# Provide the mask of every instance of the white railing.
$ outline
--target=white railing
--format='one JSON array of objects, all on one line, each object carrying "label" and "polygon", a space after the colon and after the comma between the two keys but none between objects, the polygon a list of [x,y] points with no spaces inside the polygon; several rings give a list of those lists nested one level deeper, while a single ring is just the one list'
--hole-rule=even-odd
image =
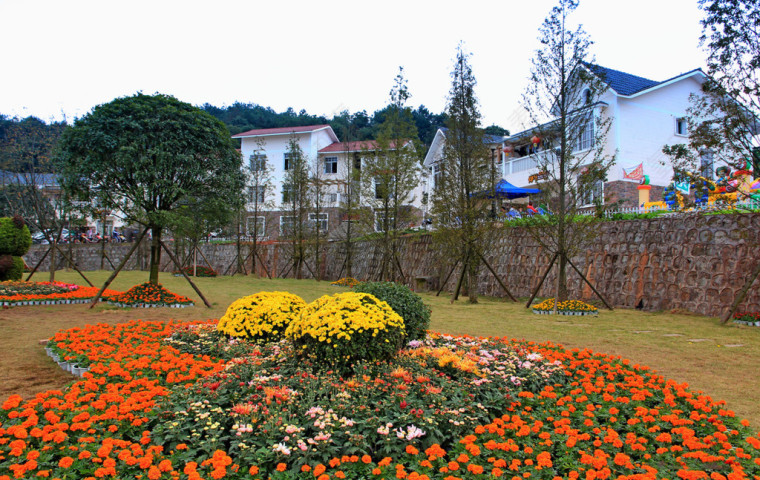
[{"label": "white railing", "polygon": [[[741,202],[738,202],[733,205],[722,204],[718,205],[703,205],[692,207],[686,211],[675,210],[671,210],[658,206],[646,207],[620,207],[613,209],[605,210],[605,216],[608,218],[616,214],[642,214],[656,212],[660,212],[674,214],[701,212],[707,213],[714,211],[739,210],[750,210],[755,211],[760,210],[760,200],[749,199]],[[592,206],[579,214],[583,215],[595,215],[596,212]]]}]

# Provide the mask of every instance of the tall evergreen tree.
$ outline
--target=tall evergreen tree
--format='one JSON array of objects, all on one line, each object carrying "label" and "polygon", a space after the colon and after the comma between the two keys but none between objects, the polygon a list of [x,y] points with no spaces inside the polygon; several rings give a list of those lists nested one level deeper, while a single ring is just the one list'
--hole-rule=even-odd
[{"label": "tall evergreen tree", "polygon": [[444,256],[450,259],[457,259],[463,266],[462,274],[451,301],[457,299],[463,279],[467,276],[469,303],[477,303],[479,288],[478,275],[482,254],[487,245],[489,231],[491,226],[487,219],[489,205],[474,195],[487,189],[489,182],[488,170],[489,152],[485,145],[478,100],[475,94],[476,81],[469,60],[470,54],[465,52],[461,43],[458,48],[452,73],[452,83],[448,98],[446,112],[446,139],[438,169],[441,173],[436,181],[433,199],[433,211],[437,221],[435,236]]}]

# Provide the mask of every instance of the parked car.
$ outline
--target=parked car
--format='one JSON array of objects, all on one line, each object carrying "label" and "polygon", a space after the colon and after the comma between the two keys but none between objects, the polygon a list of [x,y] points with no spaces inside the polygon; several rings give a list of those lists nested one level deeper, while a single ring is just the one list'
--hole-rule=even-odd
[{"label": "parked car", "polygon": [[[32,234],[32,244],[47,244],[49,243],[43,232],[41,231]],[[64,228],[61,233],[60,240],[61,238],[61,243],[67,243],[69,238],[69,231]],[[52,230],[46,230],[48,233],[48,237],[52,237],[56,233]]]}]

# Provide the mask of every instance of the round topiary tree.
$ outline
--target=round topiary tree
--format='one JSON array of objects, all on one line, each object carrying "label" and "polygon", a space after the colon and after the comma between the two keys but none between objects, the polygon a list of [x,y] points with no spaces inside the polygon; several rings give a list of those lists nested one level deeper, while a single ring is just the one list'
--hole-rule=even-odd
[{"label": "round topiary tree", "polygon": [[353,291],[368,293],[388,303],[392,309],[404,319],[405,326],[408,340],[423,340],[430,325],[430,308],[424,304],[421,297],[410,290],[407,286],[392,282],[363,282],[354,287]]},{"label": "round topiary tree", "polygon": [[31,244],[31,234],[23,219],[19,215],[12,218],[4,217],[0,219],[0,281],[13,280],[21,280],[23,273],[24,263],[20,256],[26,254]]},{"label": "round topiary tree", "polygon": [[232,337],[240,337],[265,342],[280,340],[284,335],[286,329],[292,320],[299,317],[302,309],[306,306],[306,302],[298,296],[287,292],[260,292],[255,294],[238,299],[229,306],[225,314],[218,322],[217,331]]},{"label": "round topiary tree", "polygon": [[385,302],[367,293],[346,292],[322,297],[307,305],[303,310],[299,318],[291,322],[286,331],[286,337],[292,340],[299,355],[305,356],[315,363],[325,365],[342,370],[361,360],[371,361],[388,359],[395,355],[401,347],[406,337],[403,319]]}]

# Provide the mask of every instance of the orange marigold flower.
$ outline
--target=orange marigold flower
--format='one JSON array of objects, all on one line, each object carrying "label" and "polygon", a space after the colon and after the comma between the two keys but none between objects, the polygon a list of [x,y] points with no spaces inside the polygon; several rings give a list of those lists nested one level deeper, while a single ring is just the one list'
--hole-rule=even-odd
[{"label": "orange marigold flower", "polygon": [[73,458],[67,456],[62,458],[61,458],[58,463],[59,467],[64,468],[68,468],[72,465],[74,461]]},{"label": "orange marigold flower", "polygon": [[278,463],[276,467],[276,470],[280,472],[282,472],[286,470],[287,469],[287,465],[284,463]]},{"label": "orange marigold flower", "polygon": [[365,454],[361,457],[361,461],[366,464],[368,464],[372,462],[372,460],[370,456]]}]

